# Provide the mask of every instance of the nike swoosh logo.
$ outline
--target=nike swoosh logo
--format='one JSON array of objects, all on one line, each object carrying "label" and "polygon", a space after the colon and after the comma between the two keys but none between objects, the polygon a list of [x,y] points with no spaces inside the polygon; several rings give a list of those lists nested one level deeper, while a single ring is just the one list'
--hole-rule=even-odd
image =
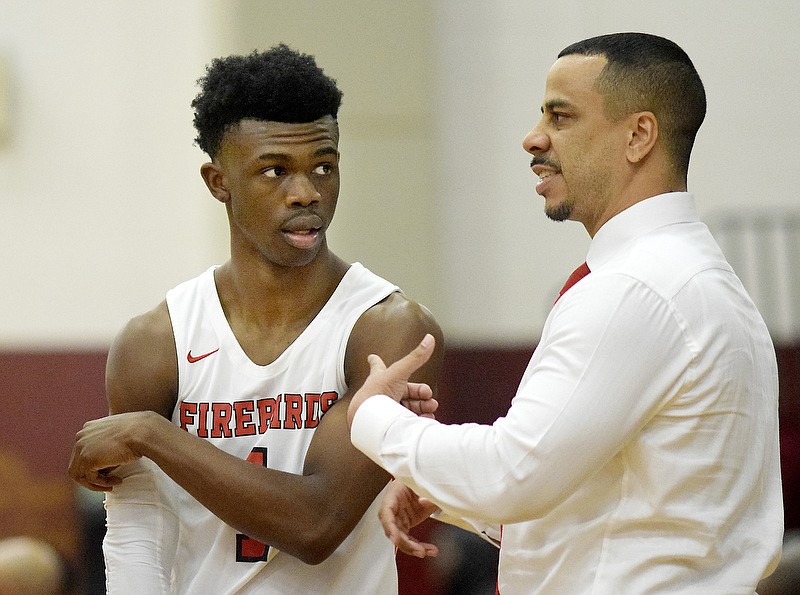
[{"label": "nike swoosh logo", "polygon": [[219,351],[219,347],[217,349],[201,355],[197,356],[193,356],[190,349],[187,355],[187,359],[189,363],[195,363]]}]

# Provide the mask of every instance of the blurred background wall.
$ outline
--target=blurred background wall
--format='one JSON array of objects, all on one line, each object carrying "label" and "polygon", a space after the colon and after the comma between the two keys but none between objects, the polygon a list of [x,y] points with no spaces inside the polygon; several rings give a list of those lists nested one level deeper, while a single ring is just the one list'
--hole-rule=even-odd
[{"label": "blurred background wall", "polygon": [[697,140],[688,181],[700,208],[767,318],[780,353],[787,454],[793,440],[800,320],[797,267],[800,164],[794,147],[800,145],[800,7],[794,0],[732,1],[581,0],[572,2],[446,0],[238,1],[210,0],[120,1],[6,0],[0,22],[0,250],[3,285],[0,294],[0,398],[5,426],[0,451],[5,475],[26,478],[43,497],[22,517],[16,495],[0,500],[0,527],[8,534],[23,526],[51,539],[69,557],[80,557],[82,504],[64,475],[73,434],[86,419],[105,414],[102,379],[106,350],[115,333],[131,317],[158,303],[168,288],[227,258],[227,228],[223,208],[207,192],[197,172],[206,158],[195,145],[190,104],[207,62],[219,55],[250,52],[282,41],[312,55],[343,89],[340,205],[328,241],[344,259],[359,261],[392,280],[433,311],[449,339],[441,417],[446,421],[491,421],[505,410],[558,287],[584,255],[589,241],[581,225],[548,221],[520,141],[538,118],[546,73],[561,48],[578,39],[608,32],[637,30],[669,36],[687,50],[707,86],[709,113]]}]

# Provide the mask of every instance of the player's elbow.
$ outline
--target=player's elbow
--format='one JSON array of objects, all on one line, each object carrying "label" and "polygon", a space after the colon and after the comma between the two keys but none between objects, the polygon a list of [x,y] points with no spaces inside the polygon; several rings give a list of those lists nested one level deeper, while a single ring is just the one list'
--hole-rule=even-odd
[{"label": "player's elbow", "polygon": [[335,548],[331,549],[324,549],[319,547],[312,546],[304,549],[298,557],[304,563],[310,565],[317,565],[325,561],[335,550]]},{"label": "player's elbow", "polygon": [[349,515],[343,514],[341,510],[321,507],[306,516],[293,527],[291,543],[292,554],[306,564],[317,565],[328,559],[348,536],[357,523],[358,519],[350,523]]},{"label": "player's elbow", "polygon": [[343,536],[335,527],[329,527],[330,530],[324,530],[325,523],[321,523],[320,525],[310,528],[301,535],[298,535],[299,539],[296,545],[297,550],[295,554],[303,563],[310,565],[317,565],[325,561],[335,552],[346,536],[346,532]]}]

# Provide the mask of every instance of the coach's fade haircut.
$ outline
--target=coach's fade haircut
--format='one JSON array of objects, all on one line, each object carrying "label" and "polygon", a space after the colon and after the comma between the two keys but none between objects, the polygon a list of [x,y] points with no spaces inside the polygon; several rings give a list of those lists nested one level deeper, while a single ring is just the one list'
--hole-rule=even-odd
[{"label": "coach's fade haircut", "polygon": [[655,35],[631,32],[602,35],[574,43],[560,52],[559,58],[569,55],[602,55],[608,62],[596,80],[596,88],[604,97],[604,107],[607,118],[617,120],[629,114],[641,111],[651,111],[659,124],[659,134],[664,141],[666,150],[677,171],[685,177],[688,170],[690,156],[696,135],[704,119],[706,111],[706,97],[703,84],[691,60],[684,50],[672,41]]},{"label": "coach's fade haircut", "polygon": [[316,63],[313,56],[299,53],[282,43],[263,52],[255,51],[245,56],[235,55],[215,59],[207,66],[205,75],[197,81],[201,89],[191,105],[194,110],[194,125],[198,133],[195,143],[213,159],[217,156],[224,133],[244,119],[290,123],[311,122],[328,115],[336,120],[342,97],[335,80],[327,76]]}]

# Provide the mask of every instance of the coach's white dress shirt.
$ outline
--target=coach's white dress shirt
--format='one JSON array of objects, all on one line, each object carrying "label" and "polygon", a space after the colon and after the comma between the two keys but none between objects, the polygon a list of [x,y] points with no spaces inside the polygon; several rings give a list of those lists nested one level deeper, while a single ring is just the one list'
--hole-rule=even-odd
[{"label": "coach's white dress shirt", "polygon": [[367,400],[356,414],[352,430],[353,444],[395,476],[454,515],[503,526],[499,573],[499,593],[598,594],[691,593],[752,594],[759,579],[774,568],[780,552],[783,524],[778,441],[778,379],[774,350],[764,322],[704,224],[697,220],[692,195],[674,192],[644,200],[609,220],[593,238],[586,260],[592,272],[569,290],[554,306],[507,415],[491,425],[446,425],[414,415],[384,395]]}]

